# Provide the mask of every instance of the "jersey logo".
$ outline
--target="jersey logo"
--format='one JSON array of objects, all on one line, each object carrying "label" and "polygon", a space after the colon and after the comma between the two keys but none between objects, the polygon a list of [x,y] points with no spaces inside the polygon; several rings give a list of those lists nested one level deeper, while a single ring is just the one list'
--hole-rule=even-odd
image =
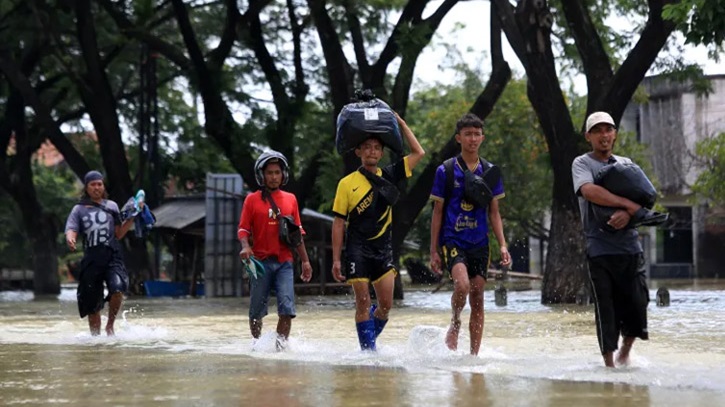
[{"label": "jersey logo", "polygon": [[358,187],[355,187],[351,190],[354,192],[355,192],[359,189],[359,185]]},{"label": "jersey logo", "polygon": [[367,208],[371,206],[373,199],[373,194],[371,193],[362,201],[361,201],[356,208],[358,214],[360,214],[366,210]]}]

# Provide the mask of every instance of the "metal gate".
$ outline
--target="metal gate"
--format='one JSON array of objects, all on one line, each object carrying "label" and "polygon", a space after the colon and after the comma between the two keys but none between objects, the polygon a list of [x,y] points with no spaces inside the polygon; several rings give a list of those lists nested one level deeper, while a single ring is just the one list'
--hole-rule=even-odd
[{"label": "metal gate", "polygon": [[205,249],[205,295],[211,297],[233,296],[237,297],[248,295],[248,283],[238,256],[240,249],[237,237],[237,228],[243,200],[243,182],[241,176],[237,174],[207,174],[206,185]]}]

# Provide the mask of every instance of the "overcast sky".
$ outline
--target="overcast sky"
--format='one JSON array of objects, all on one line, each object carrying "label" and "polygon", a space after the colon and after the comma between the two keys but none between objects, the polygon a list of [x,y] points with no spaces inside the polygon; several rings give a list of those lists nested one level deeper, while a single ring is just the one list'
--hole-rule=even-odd
[{"label": "overcast sky", "polygon": [[[480,0],[461,2],[457,3],[447,15],[438,30],[432,44],[427,47],[421,56],[416,66],[416,81],[413,87],[418,88],[426,84],[432,84],[436,82],[451,83],[456,79],[444,68],[446,64],[446,50],[440,45],[446,43],[456,43],[458,49],[466,58],[466,62],[479,62],[484,64],[484,72],[490,72],[490,60],[488,56],[490,39],[489,18],[490,2]],[[692,62],[700,62],[704,67],[705,73],[709,75],[718,74],[725,74],[725,69],[723,65],[707,59],[707,52],[705,47],[688,47],[687,58]],[[504,34],[504,56],[517,77],[523,76],[524,70],[518,59],[506,40]],[[585,95],[587,91],[584,76],[575,79],[574,83],[576,92]],[[441,1],[437,1],[425,11],[432,13]],[[456,30],[460,26],[464,27]]]}]

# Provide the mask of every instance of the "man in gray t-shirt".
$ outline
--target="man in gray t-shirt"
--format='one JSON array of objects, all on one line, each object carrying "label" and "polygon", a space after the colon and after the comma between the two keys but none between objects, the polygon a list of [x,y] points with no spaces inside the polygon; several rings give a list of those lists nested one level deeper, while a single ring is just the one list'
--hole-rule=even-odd
[{"label": "man in gray t-shirt", "polygon": [[[595,175],[605,166],[615,163],[632,163],[629,158],[614,155],[612,151],[618,133],[613,119],[607,112],[594,112],[587,119],[585,137],[592,147],[592,151],[576,158],[571,165],[574,188],[579,200],[583,229],[587,242],[587,254],[591,281],[594,294],[596,327],[599,344],[606,366],[615,367],[614,351],[618,349],[619,335],[623,337],[621,348],[616,358],[617,364],[629,364],[629,353],[636,338],[648,339],[647,316],[648,291],[644,275],[640,270],[643,263],[642,249],[636,229],[628,226],[632,218],[641,206],[631,200],[614,194],[594,183]],[[591,204],[617,208],[607,222],[608,228],[596,221]]]},{"label": "man in gray t-shirt", "polygon": [[104,305],[104,281],[108,291],[109,313],[106,329],[107,336],[114,335],[114,325],[115,319],[122,306],[124,293],[127,291],[129,283],[118,240],[125,235],[133,222],[133,217],[122,221],[118,206],[114,201],[105,199],[106,193],[102,175],[96,171],[89,171],[84,178],[84,191],[80,202],[74,206],[68,217],[65,229],[66,243],[71,251],[76,251],[76,242],[79,235],[83,237],[84,256],[81,262],[77,293],[79,314],[81,318],[88,316],[89,327],[92,335],[100,335],[101,319],[100,313]]}]

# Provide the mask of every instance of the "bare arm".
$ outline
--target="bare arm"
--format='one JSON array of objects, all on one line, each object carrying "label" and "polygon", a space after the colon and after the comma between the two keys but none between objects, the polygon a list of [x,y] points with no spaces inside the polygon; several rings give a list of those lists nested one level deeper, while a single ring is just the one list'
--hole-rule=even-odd
[{"label": "bare arm", "polygon": [[402,133],[406,141],[411,148],[411,152],[408,156],[408,165],[411,170],[417,166],[417,165],[424,156],[425,152],[412,131],[408,126],[406,122],[396,113],[395,114],[396,118],[400,127]]},{"label": "bare arm", "polygon": [[245,260],[249,259],[252,255],[253,254],[252,249],[249,243],[248,238],[249,237],[245,236],[240,238],[239,239],[242,249],[239,254],[241,260]]},{"label": "bare arm", "polygon": [[297,252],[302,262],[302,268],[301,279],[305,282],[309,282],[311,278],[312,274],[312,269],[306,249],[304,238],[301,243],[297,248]]},{"label": "bare arm", "polygon": [[332,257],[333,265],[332,274],[336,281],[340,282],[345,281],[345,277],[341,274],[341,254],[344,235],[345,220],[339,217],[335,217],[333,221],[332,230]]},{"label": "bare arm", "polygon": [[507,244],[504,236],[502,220],[499,209],[499,199],[493,199],[489,205],[489,218],[493,232],[499,244],[500,249],[501,261],[502,266],[508,266],[511,262],[511,258],[507,248]]},{"label": "bare arm", "polygon": [[592,183],[587,183],[581,186],[580,191],[583,197],[590,202],[603,206],[609,207],[620,208],[626,211],[631,216],[641,208],[641,206],[627,199],[611,193],[606,189]]},{"label": "bare arm", "polygon": [[75,251],[76,249],[76,245],[78,232],[74,230],[68,230],[65,234],[66,238],[66,242],[68,247],[71,251]]},{"label": "bare arm", "polygon": [[129,218],[124,221],[121,225],[116,225],[115,228],[115,235],[118,240],[122,239],[126,234],[130,228],[131,225],[133,224],[134,218]]},{"label": "bare arm", "polygon": [[441,273],[441,260],[438,252],[439,242],[439,237],[443,214],[443,202],[435,200],[433,204],[433,210],[431,218],[430,254],[431,259],[430,264],[433,271],[437,273]]}]

